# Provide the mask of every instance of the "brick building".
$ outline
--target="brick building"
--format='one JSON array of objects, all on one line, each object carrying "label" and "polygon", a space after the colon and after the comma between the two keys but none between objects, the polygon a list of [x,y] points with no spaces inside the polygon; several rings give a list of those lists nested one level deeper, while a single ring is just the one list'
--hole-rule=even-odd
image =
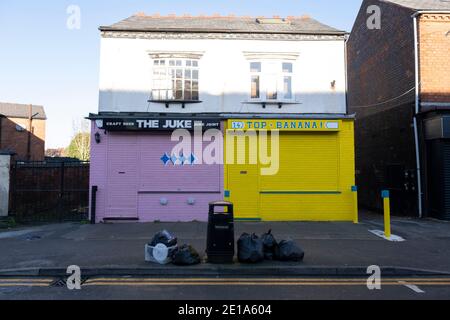
[{"label": "brick building", "polygon": [[4,103],[0,103],[0,150],[8,151],[15,154],[14,160],[22,160],[43,161],[45,157],[45,143],[46,115],[43,106]]},{"label": "brick building", "polygon": [[[442,218],[450,218],[450,2],[435,0],[364,0],[348,42],[348,97],[349,111],[357,114],[356,132],[357,174],[361,205],[381,210],[380,190],[386,188],[391,191],[394,213],[399,214],[426,216],[430,215]],[[367,22],[380,13],[381,28],[369,28]]]}]

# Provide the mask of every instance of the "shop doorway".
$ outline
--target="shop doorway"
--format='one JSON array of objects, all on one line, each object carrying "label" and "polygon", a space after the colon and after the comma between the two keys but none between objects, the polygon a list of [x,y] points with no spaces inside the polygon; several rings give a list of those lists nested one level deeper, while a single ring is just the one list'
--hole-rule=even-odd
[{"label": "shop doorway", "polygon": [[137,204],[137,192],[138,154],[138,144],[136,135],[126,134],[111,134],[108,145],[107,176],[107,208],[105,218],[108,219],[127,220],[138,219]]},{"label": "shop doorway", "polygon": [[238,216],[240,220],[260,220],[259,209],[259,181],[258,177],[259,173],[259,165],[230,165],[228,168],[228,185],[230,190],[229,193],[230,199],[235,205],[235,212],[238,212]]}]

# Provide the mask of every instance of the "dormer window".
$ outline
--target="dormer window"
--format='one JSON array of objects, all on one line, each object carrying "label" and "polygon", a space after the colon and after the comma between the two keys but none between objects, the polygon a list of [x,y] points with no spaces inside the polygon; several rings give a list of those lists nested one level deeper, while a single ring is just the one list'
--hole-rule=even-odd
[{"label": "dormer window", "polygon": [[153,59],[153,78],[152,95],[151,99],[155,101],[199,101],[199,61],[196,59]]},{"label": "dormer window", "polygon": [[267,24],[272,25],[287,25],[291,24],[289,20],[281,18],[275,17],[273,18],[258,18],[257,17],[256,22],[263,25]]}]

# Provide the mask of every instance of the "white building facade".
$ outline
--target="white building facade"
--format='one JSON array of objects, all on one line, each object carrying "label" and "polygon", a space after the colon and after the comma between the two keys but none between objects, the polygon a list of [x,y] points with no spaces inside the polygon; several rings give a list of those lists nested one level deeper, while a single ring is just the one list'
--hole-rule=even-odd
[{"label": "white building facade", "polygon": [[[253,28],[239,30],[227,29],[221,32],[213,32],[217,21],[226,26],[234,25],[228,21],[241,20],[237,18],[199,18],[206,29],[189,31],[188,27],[196,18],[156,18],[135,16],[130,22],[102,28],[100,78],[100,112],[139,112],[232,113],[236,112],[249,113],[327,113],[346,114],[345,34],[304,17],[290,20],[276,19],[245,19],[237,26],[254,24]],[[155,100],[199,100],[190,106],[173,105],[167,110],[166,105]],[[172,28],[176,28],[174,32],[159,31],[157,22],[173,20]],[[179,19],[185,26],[183,33],[178,30]],[[264,111],[260,102],[269,102]],[[256,33],[253,29],[263,27],[261,33]],[[285,103],[280,110],[278,102]],[[317,30],[307,30],[315,26]]]}]

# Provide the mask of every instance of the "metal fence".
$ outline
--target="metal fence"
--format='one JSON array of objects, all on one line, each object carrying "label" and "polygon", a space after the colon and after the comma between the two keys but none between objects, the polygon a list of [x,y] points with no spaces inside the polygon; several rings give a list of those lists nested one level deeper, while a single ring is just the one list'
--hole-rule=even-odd
[{"label": "metal fence", "polygon": [[16,162],[11,169],[10,213],[19,222],[46,222],[79,221],[88,219],[89,195],[89,162]]}]

